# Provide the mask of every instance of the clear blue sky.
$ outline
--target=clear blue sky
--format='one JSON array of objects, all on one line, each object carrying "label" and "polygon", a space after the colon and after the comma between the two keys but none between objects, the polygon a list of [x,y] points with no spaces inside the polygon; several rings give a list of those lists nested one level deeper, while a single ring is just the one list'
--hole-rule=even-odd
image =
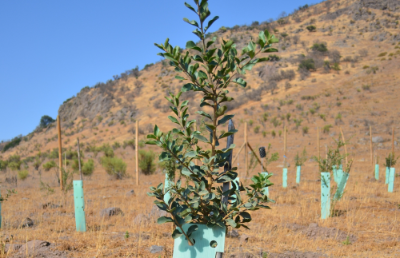
[{"label": "clear blue sky", "polygon": [[[16,1],[0,1],[0,140],[7,140],[20,134],[27,135],[38,125],[42,115],[49,115],[55,119],[60,103],[78,93],[84,86],[92,86],[98,82],[104,82],[115,75],[137,66],[141,69],[146,64],[159,61],[158,50],[152,43],[163,43],[168,36],[171,44],[183,47],[188,40],[197,40],[191,31],[195,28],[182,21],[183,17],[194,18],[194,14],[184,6],[184,1],[176,0],[165,1],[157,0],[117,0],[113,1],[95,0],[56,0],[21,0]],[[290,13],[301,5],[322,2],[318,0],[282,0],[278,1],[256,0],[241,1],[237,0],[209,0],[212,16],[217,15],[221,17],[213,26],[212,32],[220,27],[249,24],[253,21],[265,21],[271,18],[276,19],[283,11]],[[187,0],[190,4],[194,1]]]}]

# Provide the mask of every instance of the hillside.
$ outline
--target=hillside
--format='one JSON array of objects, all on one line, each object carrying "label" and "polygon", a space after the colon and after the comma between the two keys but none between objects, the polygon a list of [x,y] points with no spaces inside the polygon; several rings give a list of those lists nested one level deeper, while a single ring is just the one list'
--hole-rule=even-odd
[{"label": "hillside", "polygon": [[[273,174],[270,180],[274,185],[268,187],[271,209],[261,209],[251,215],[250,230],[243,228],[229,229],[224,245],[224,257],[314,258],[325,257],[400,257],[400,225],[396,220],[400,211],[400,186],[398,162],[394,166],[397,170],[391,193],[387,186],[384,162],[392,147],[392,129],[395,133],[394,148],[398,157],[400,134],[399,114],[400,52],[400,2],[396,0],[329,0],[313,6],[303,6],[289,15],[275,21],[255,22],[249,26],[222,27],[208,37],[217,36],[219,41],[230,39],[240,48],[266,28],[280,38],[279,52],[269,56],[271,61],[257,65],[243,76],[248,83],[245,89],[234,86],[229,89],[235,100],[229,103],[228,110],[233,115],[236,128],[234,157],[244,141],[244,129],[247,122],[248,141],[254,150],[261,146],[271,145],[270,154],[277,153],[280,158],[268,165],[267,171]],[[0,144],[0,162],[1,210],[2,249],[0,257],[87,257],[172,257],[174,246],[170,224],[158,225],[157,218],[164,215],[154,204],[154,197],[148,196],[149,188],[166,181],[160,165],[153,163],[154,172],[145,174],[150,162],[146,163],[136,183],[135,158],[135,122],[139,121],[139,149],[147,154],[140,153],[139,161],[152,160],[160,150],[142,142],[156,123],[163,132],[174,126],[166,117],[171,114],[165,95],[179,91],[183,83],[175,78],[176,72],[164,61],[146,66],[143,70],[134,69],[127,71],[106,82],[83,88],[80,92],[60,105],[65,176],[70,184],[61,191],[58,180],[58,146],[56,125],[51,120],[31,133]],[[333,171],[330,182],[331,196],[331,212],[329,218],[321,219],[323,200],[321,187],[325,184],[314,156],[325,156],[327,150],[338,138],[342,129],[347,143],[349,158],[354,160],[340,201],[333,198],[338,185]],[[79,179],[78,168],[77,138],[79,138],[84,162],[83,173],[89,172],[83,177],[86,232],[77,232],[75,217],[78,197],[72,193],[72,179]],[[239,181],[246,186],[252,184],[251,177],[261,170],[254,156],[242,151],[233,165],[238,167]],[[190,101],[188,113],[197,120],[197,128],[206,135],[202,119],[195,112],[200,100],[196,94],[183,93]],[[284,125],[288,128],[287,151],[287,183],[283,177]],[[299,178],[296,170],[295,155],[306,149],[307,154]],[[374,155],[380,167],[376,176],[371,162],[370,145],[370,127],[372,131]],[[121,180],[109,172],[122,171],[125,166],[127,175]],[[320,148],[316,142],[319,128]],[[246,165],[245,156],[249,157]]]},{"label": "hillside", "polygon": [[[353,1],[328,1],[312,6],[304,6],[290,15],[271,22],[254,23],[250,26],[222,27],[210,36],[218,36],[218,41],[232,39],[240,50],[252,38],[256,38],[260,30],[268,29],[280,39],[277,55],[267,64],[259,65],[245,75],[248,85],[245,89],[235,87],[231,89],[235,101],[229,104],[229,111],[236,114],[235,121],[240,130],[244,122],[249,123],[249,142],[259,143],[261,138],[263,144],[272,143],[275,149],[282,148],[275,141],[281,141],[280,134],[285,123],[289,128],[289,143],[293,148],[305,139],[313,144],[317,127],[325,128],[323,143],[327,144],[340,125],[348,136],[352,136],[352,150],[368,151],[367,128],[372,125],[374,135],[379,134],[386,141],[390,136],[392,126],[398,126],[396,109],[399,96],[397,86],[400,80],[399,75],[400,38],[399,29],[400,5],[398,1],[357,0]],[[135,121],[139,119],[141,140],[157,123],[163,131],[171,127],[172,123],[165,119],[159,119],[169,114],[168,102],[163,98],[170,92],[177,92],[184,83],[174,78],[176,74],[165,60],[140,70],[134,69],[125,72],[104,83],[82,89],[76,96],[65,101],[58,110],[62,121],[63,148],[73,147],[78,136],[84,147],[116,142],[121,143],[133,139]],[[54,122],[47,129],[39,129],[24,137],[19,145],[1,154],[3,159],[7,159],[10,155],[17,154],[24,158],[36,155],[39,151],[45,153],[57,148],[57,134]],[[193,106],[198,105],[200,100],[191,94],[190,112],[201,126],[201,120],[194,112]],[[378,148],[388,148],[389,144],[381,143]],[[236,138],[240,143],[243,133],[239,132]]]}]

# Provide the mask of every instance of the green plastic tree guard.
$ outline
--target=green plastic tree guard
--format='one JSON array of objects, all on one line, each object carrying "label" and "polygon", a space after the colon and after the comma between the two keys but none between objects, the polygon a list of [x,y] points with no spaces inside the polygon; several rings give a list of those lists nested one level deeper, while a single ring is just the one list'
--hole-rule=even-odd
[{"label": "green plastic tree guard", "polygon": [[336,184],[339,185],[342,180],[343,175],[344,173],[342,169],[340,168],[338,169],[337,169],[336,173],[336,177],[337,181]]},{"label": "green plastic tree guard", "polygon": [[346,186],[348,180],[349,174],[349,173],[344,172],[342,175],[340,183],[338,185],[336,192],[334,196],[334,200],[340,200],[342,198],[344,190]]},{"label": "green plastic tree guard", "polygon": [[329,217],[330,211],[330,173],[328,172],[321,172],[321,219],[326,219]]},{"label": "green plastic tree guard", "polygon": [[[262,190],[264,190],[264,194],[268,196],[269,196],[269,191],[268,187],[266,187]],[[269,173],[267,172],[263,172],[260,174],[265,175],[269,175]]]},{"label": "green plastic tree guard", "polygon": [[76,230],[79,232],[86,232],[85,208],[83,190],[83,185],[82,180],[74,180],[73,182],[74,198],[75,210]]},{"label": "green plastic tree guard", "polygon": [[389,180],[389,167],[386,167],[385,182],[385,184],[388,184]]},{"label": "green plastic tree guard", "polygon": [[166,190],[169,186],[170,188],[170,181],[167,174],[165,176],[164,195],[165,193],[164,198],[164,200],[167,204],[171,196],[169,191],[166,192]]},{"label": "green plastic tree guard", "polygon": [[332,169],[333,173],[333,175],[335,183],[338,184],[337,176],[337,172],[336,165],[333,165],[332,167],[333,171]]},{"label": "green plastic tree guard", "polygon": [[296,183],[299,184],[300,183],[301,173],[301,166],[297,166],[296,177]]},{"label": "green plastic tree guard", "polygon": [[379,164],[375,164],[375,179],[378,180],[379,180]]},{"label": "green plastic tree guard", "polygon": [[[191,238],[195,242],[193,246],[190,246],[184,235],[179,237],[174,240],[174,245],[173,258],[215,258],[217,252],[224,253],[225,240],[226,228],[217,226],[210,228],[203,224],[198,224],[198,230],[192,233]],[[186,224],[182,226],[184,231],[187,232],[188,228],[194,224]]]},{"label": "green plastic tree guard", "polygon": [[394,189],[395,172],[395,168],[391,167],[389,170],[389,177],[388,188],[388,192],[392,193]]},{"label": "green plastic tree guard", "polygon": [[283,168],[282,180],[282,184],[283,188],[286,188],[287,186],[287,168]]}]

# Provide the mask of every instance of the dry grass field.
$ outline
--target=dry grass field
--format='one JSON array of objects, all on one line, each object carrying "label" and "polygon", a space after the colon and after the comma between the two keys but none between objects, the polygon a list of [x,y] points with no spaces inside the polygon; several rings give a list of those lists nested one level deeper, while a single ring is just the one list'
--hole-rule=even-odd
[{"label": "dry grass field", "polygon": [[[225,257],[283,257],[306,258],[333,257],[400,257],[400,230],[398,220],[400,213],[400,166],[396,165],[397,170],[393,194],[389,193],[384,181],[384,158],[391,152],[392,127],[395,131],[394,144],[396,156],[399,155],[400,127],[398,110],[400,95],[400,52],[399,15],[400,5],[398,1],[342,0],[330,0],[288,16],[283,24],[274,23],[275,34],[280,38],[279,51],[280,61],[257,66],[245,75],[248,85],[246,89],[232,88],[231,92],[237,101],[229,110],[239,131],[235,136],[236,154],[244,139],[244,124],[248,123],[248,137],[253,149],[271,144],[271,152],[279,152],[279,160],[268,165],[268,171],[274,173],[270,195],[275,202],[270,209],[255,212],[249,230],[238,229],[239,236],[226,238]],[[6,188],[18,191],[1,204],[2,228],[0,234],[3,247],[1,257],[172,257],[173,243],[171,225],[157,225],[156,220],[159,213],[153,206],[153,199],[147,196],[150,187],[163,182],[165,177],[159,167],[154,175],[146,176],[140,173],[139,186],[135,184],[135,153],[130,146],[115,148],[115,155],[127,163],[127,178],[116,180],[109,176],[100,164],[101,152],[97,156],[85,150],[85,159],[94,158],[95,170],[92,176],[84,179],[87,233],[78,233],[75,229],[73,191],[61,192],[58,187],[54,168],[47,172],[40,168],[42,181],[55,191],[40,190],[40,177],[32,162],[26,164],[29,175],[25,180],[19,180],[18,187],[6,182],[15,173],[8,170],[0,173],[1,196],[6,196]],[[60,106],[63,148],[75,150],[78,136],[84,150],[91,146],[119,143],[134,139],[135,123],[139,119],[139,139],[143,140],[156,123],[164,132],[174,126],[166,117],[169,113],[165,96],[169,92],[177,92],[183,84],[173,77],[177,74],[162,61],[140,72],[138,77],[131,76],[84,90]],[[343,198],[335,205],[335,216],[325,220],[320,220],[320,170],[312,157],[317,155],[317,128],[320,132],[320,153],[324,156],[327,147],[332,146],[342,130],[346,139],[349,156],[354,162]],[[23,159],[58,148],[55,125],[29,134],[18,146],[0,154],[0,160],[6,160],[12,155],[18,155]],[[213,34],[220,39],[235,39],[239,48],[252,37],[256,38],[264,23],[253,28],[221,29]],[[288,187],[282,188],[283,140],[282,132],[285,124],[288,128],[287,155],[289,164]],[[240,181],[249,185],[251,176],[261,171],[259,164],[245,173],[243,152],[233,166],[239,166]],[[305,147],[308,154],[302,173],[301,183],[296,186],[294,158]],[[370,152],[370,126],[373,136],[382,137],[373,143],[373,155],[379,157],[380,181],[375,181]],[[297,69],[303,57],[314,58],[321,66],[304,76]],[[200,100],[198,95],[183,95],[192,102],[189,111],[193,119],[200,119],[194,112]],[[111,207],[117,207],[123,212],[114,216],[100,217],[100,210]],[[326,62],[333,66],[333,54],[336,50],[340,52],[339,69],[324,69]],[[310,49],[314,43],[322,42],[327,46],[329,53],[319,54]],[[294,78],[276,76],[292,70],[295,74]],[[163,246],[162,252],[150,253],[151,246]],[[310,32],[305,28],[310,25],[316,26],[316,32]],[[161,151],[152,147],[143,146],[145,150]],[[337,187],[332,178],[332,192]],[[42,163],[52,160],[47,157]]]},{"label": "dry grass field", "polygon": [[[3,257],[47,257],[42,255],[58,255],[62,257],[170,257],[173,244],[170,225],[158,225],[155,221],[159,213],[152,206],[153,199],[147,196],[148,188],[164,181],[164,174],[159,172],[151,176],[140,175],[140,186],[135,186],[134,169],[134,160],[126,157],[133,156],[133,151],[128,151],[124,153],[128,162],[130,178],[122,180],[112,180],[98,164],[92,178],[86,178],[84,182],[87,228],[87,233],[76,233],[72,190],[62,194],[55,183],[54,176],[50,171],[41,178],[55,188],[55,193],[51,194],[38,190],[38,175],[33,175],[17,188],[18,193],[12,196],[2,204],[3,223],[2,240],[8,252]],[[395,179],[395,193],[388,193],[384,180],[384,171],[381,166],[379,181],[375,181],[369,160],[366,155],[357,155],[342,199],[335,205],[336,215],[324,221],[320,219],[320,178],[317,163],[308,161],[303,168],[300,185],[295,184],[295,167],[289,166],[288,185],[286,189],[282,188],[282,167],[277,161],[269,166],[269,171],[275,173],[271,180],[275,185],[270,188],[271,198],[277,202],[271,205],[271,210],[263,210],[255,213],[254,218],[250,225],[251,230],[239,229],[239,238],[226,238],[226,257],[263,257],[259,254],[270,254],[264,257],[396,257],[400,255],[399,241],[400,233],[398,220],[400,199],[398,192],[400,181]],[[50,246],[38,250],[36,255],[34,249],[20,249],[32,240],[41,240],[51,242]],[[100,217],[100,210],[110,207],[118,207],[124,213],[109,217]],[[240,177],[243,184],[249,184],[251,175],[258,172],[259,165],[246,176],[242,171]],[[149,253],[152,245],[163,246],[163,251],[155,254]],[[30,218],[35,224],[31,227],[21,227],[21,223],[26,223],[26,218]],[[23,245],[17,252],[12,252],[10,245]],[[335,185],[332,179],[331,185],[334,191]],[[243,155],[238,160],[243,163]],[[126,231],[130,235],[126,239]],[[316,144],[310,144],[311,149]],[[49,204],[44,209],[43,204]],[[289,149],[288,156],[292,155]],[[130,194],[133,189],[135,194]]]}]

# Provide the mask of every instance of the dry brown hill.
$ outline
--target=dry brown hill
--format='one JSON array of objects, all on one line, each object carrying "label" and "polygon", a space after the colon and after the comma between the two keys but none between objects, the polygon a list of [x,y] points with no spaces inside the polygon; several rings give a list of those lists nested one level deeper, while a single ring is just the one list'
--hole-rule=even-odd
[{"label": "dry brown hill", "polygon": [[[395,118],[398,114],[396,110],[398,97],[400,41],[399,27],[400,1],[346,0],[331,0],[313,6],[301,8],[290,15],[273,22],[254,23],[250,26],[222,27],[210,36],[217,36],[220,43],[222,39],[232,39],[240,50],[251,38],[256,38],[260,30],[268,29],[280,38],[277,56],[272,62],[259,65],[245,75],[248,85],[245,89],[234,87],[230,89],[236,101],[229,104],[229,111],[236,114],[235,121],[240,131],[244,122],[249,122],[249,139],[256,145],[272,143],[275,148],[282,148],[275,141],[281,141],[280,134],[286,122],[289,129],[289,146],[300,146],[304,139],[314,144],[314,135],[318,125],[329,137],[342,126],[346,134],[353,137],[352,148],[367,150],[367,137],[368,126],[373,126],[374,135],[380,134],[385,141],[390,138],[391,127],[398,124]],[[173,78],[177,73],[164,60],[141,71],[133,70],[123,73],[117,78],[98,84],[91,88],[85,88],[74,97],[66,101],[60,106],[59,113],[62,119],[63,147],[69,148],[75,144],[75,140],[78,136],[84,146],[100,145],[104,143],[122,143],[134,137],[134,122],[140,120],[140,139],[157,124],[164,130],[172,126],[168,119],[164,119],[169,112],[168,103],[164,98],[168,93],[178,91],[183,83]],[[17,154],[24,158],[35,155],[38,151],[47,152],[57,147],[57,135],[54,124],[46,129],[38,130],[23,138],[20,144],[2,154],[3,160],[12,154]],[[195,95],[187,95],[191,101],[191,112],[200,100]],[[235,140],[241,142],[242,133],[239,133]],[[389,147],[383,141],[378,148]],[[311,62],[312,68],[308,69],[298,67],[308,67]]]}]

